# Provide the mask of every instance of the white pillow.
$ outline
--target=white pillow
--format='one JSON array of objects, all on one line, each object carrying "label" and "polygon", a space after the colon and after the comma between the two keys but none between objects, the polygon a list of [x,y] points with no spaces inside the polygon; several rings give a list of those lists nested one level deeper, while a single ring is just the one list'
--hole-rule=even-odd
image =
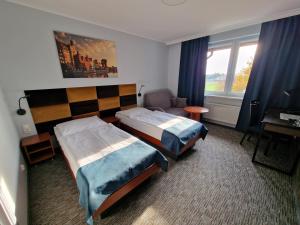
[{"label": "white pillow", "polygon": [[107,125],[107,123],[100,119],[96,116],[92,116],[94,117],[90,117],[79,119],[73,120],[61,123],[57,125],[56,126],[62,136],[64,136],[76,133],[77,132],[84,131],[82,130],[93,128],[95,127]]},{"label": "white pillow", "polygon": [[141,107],[135,107],[137,108],[132,108],[130,109],[117,112],[117,114],[120,114],[126,116],[130,118],[133,118],[139,115],[146,114],[146,113],[150,113],[153,112],[145,108]]}]

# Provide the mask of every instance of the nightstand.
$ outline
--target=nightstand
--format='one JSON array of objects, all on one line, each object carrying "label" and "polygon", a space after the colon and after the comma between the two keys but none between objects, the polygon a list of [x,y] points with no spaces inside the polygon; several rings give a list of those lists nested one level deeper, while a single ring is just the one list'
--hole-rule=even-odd
[{"label": "nightstand", "polygon": [[37,163],[54,157],[55,156],[55,152],[51,141],[51,137],[49,133],[44,133],[36,135],[35,135],[28,137],[23,138],[21,141],[21,146],[23,149],[30,165],[36,164]]},{"label": "nightstand", "polygon": [[119,119],[114,116],[109,116],[111,117],[107,117],[101,118],[102,120],[108,123],[112,123],[114,125],[118,127],[120,126],[120,122]]}]

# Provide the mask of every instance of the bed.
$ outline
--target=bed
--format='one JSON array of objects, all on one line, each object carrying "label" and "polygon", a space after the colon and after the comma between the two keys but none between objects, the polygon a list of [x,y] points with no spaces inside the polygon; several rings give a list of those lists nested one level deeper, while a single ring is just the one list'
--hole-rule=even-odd
[{"label": "bed", "polygon": [[194,146],[197,140],[201,138],[204,140],[208,130],[202,123],[183,117],[177,116],[159,111],[152,111],[141,107],[137,107],[131,109],[117,112],[116,117],[121,121],[121,128],[157,146],[166,154],[175,159],[176,159],[183,153]]},{"label": "bed", "polygon": [[116,202],[160,169],[167,171],[168,163],[167,159],[156,149],[114,126],[103,121],[96,116],[69,121],[59,124],[54,127],[54,131],[70,170],[73,177],[76,181],[80,194],[79,201],[81,206],[85,208],[86,212],[86,220],[88,224],[93,224],[93,219],[100,215]]}]

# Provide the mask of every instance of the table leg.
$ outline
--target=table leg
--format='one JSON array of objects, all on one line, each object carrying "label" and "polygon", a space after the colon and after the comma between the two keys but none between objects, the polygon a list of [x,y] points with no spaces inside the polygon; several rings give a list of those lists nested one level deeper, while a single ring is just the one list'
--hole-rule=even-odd
[{"label": "table leg", "polygon": [[200,113],[191,113],[190,116],[190,118],[196,121],[200,121],[201,115]]},{"label": "table leg", "polygon": [[293,174],[296,169],[298,162],[300,154],[299,151],[298,139],[296,138],[294,139],[295,147],[296,151],[297,151],[292,167],[289,173],[291,175]]},{"label": "table leg", "polygon": [[252,162],[255,162],[255,157],[257,153],[261,139],[262,135],[262,132],[260,132],[259,136],[257,140],[257,141],[253,155],[252,160]]}]

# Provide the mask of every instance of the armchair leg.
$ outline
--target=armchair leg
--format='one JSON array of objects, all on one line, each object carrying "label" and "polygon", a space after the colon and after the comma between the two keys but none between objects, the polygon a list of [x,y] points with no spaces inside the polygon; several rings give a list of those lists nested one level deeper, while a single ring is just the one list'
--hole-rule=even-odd
[{"label": "armchair leg", "polygon": [[244,134],[240,142],[240,145],[242,145],[244,140],[248,134],[247,132],[245,133]]}]

